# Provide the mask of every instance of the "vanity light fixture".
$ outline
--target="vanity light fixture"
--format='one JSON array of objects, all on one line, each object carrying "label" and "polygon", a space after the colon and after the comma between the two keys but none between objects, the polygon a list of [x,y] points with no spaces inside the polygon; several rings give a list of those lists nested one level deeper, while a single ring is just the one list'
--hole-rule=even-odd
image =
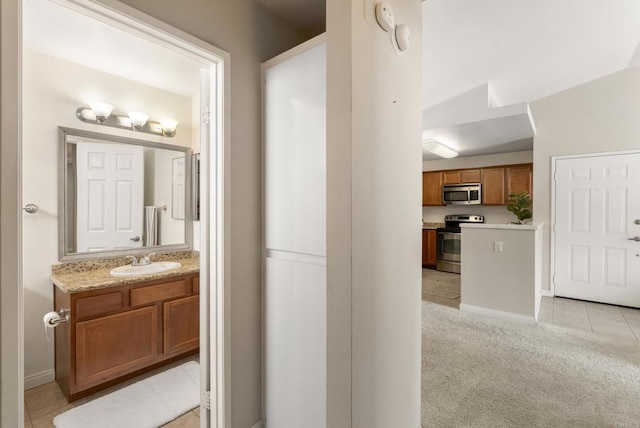
[{"label": "vanity light fixture", "polygon": [[453,158],[458,156],[458,152],[443,144],[433,139],[427,139],[422,141],[422,146],[423,150],[427,151],[443,158]]},{"label": "vanity light fixture", "polygon": [[175,137],[178,121],[172,119],[165,119],[161,122],[148,120],[149,116],[145,113],[133,111],[129,111],[125,114],[112,111],[114,107],[106,103],[98,102],[89,102],[90,107],[79,107],[76,111],[76,117],[83,122],[124,129],[133,130],[138,132],[167,137]]},{"label": "vanity light fixture", "polygon": [[168,137],[173,137],[175,134],[176,128],[178,123],[179,122],[175,120],[170,118],[166,118],[166,119],[161,120],[160,124],[162,128],[163,135],[167,136]]},{"label": "vanity light fixture", "polygon": [[136,131],[142,130],[144,126],[147,122],[149,115],[141,112],[132,111],[128,111],[127,114],[130,120],[132,129]]},{"label": "vanity light fixture", "polygon": [[100,124],[104,123],[111,114],[114,106],[104,102],[92,101],[89,102],[90,108],[95,117],[96,122]]}]

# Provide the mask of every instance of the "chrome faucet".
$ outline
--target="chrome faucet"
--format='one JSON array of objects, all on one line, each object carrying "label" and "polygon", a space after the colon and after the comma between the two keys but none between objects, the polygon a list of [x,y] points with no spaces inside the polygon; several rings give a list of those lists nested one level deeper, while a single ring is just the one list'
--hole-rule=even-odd
[{"label": "chrome faucet", "polygon": [[146,255],[141,256],[139,262],[138,260],[138,265],[142,266],[147,265],[152,263],[151,261],[151,257],[157,253],[151,253]]},{"label": "chrome faucet", "polygon": [[138,260],[135,256],[127,255],[126,258],[128,258],[132,259],[132,261],[131,265],[134,266],[138,266],[139,264]]}]

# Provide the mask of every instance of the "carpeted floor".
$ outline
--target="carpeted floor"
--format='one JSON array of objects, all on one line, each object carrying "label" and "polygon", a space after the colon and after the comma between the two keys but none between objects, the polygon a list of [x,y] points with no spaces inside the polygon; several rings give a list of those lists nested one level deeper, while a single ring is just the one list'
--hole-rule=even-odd
[{"label": "carpeted floor", "polygon": [[640,344],[624,344],[593,333],[580,332],[546,324],[532,326],[491,319],[423,301],[422,306],[423,355],[422,370],[422,427],[563,427],[608,427],[623,428],[640,427]]}]

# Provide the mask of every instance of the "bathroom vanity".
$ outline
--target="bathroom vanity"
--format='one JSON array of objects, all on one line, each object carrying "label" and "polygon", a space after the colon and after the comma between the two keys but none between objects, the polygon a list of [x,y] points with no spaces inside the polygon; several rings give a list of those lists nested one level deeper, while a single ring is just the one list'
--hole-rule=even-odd
[{"label": "bathroom vanity", "polygon": [[67,263],[63,268],[53,269],[55,310],[69,310],[70,320],[55,327],[55,362],[56,380],[67,399],[71,402],[115,384],[198,352],[199,348],[199,260],[196,256],[176,260],[182,267],[167,272],[137,277],[115,278],[108,274],[111,268],[123,264],[121,259],[102,264],[98,262]]}]

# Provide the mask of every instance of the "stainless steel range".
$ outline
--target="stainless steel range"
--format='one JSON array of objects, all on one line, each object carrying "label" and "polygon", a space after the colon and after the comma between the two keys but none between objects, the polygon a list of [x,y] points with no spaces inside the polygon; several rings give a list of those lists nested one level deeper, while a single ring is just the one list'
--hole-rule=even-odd
[{"label": "stainless steel range", "polygon": [[460,223],[484,223],[484,216],[480,215],[447,215],[445,218],[445,228],[437,228],[437,251],[436,255],[437,261],[437,270],[446,272],[461,273],[461,232]]}]

